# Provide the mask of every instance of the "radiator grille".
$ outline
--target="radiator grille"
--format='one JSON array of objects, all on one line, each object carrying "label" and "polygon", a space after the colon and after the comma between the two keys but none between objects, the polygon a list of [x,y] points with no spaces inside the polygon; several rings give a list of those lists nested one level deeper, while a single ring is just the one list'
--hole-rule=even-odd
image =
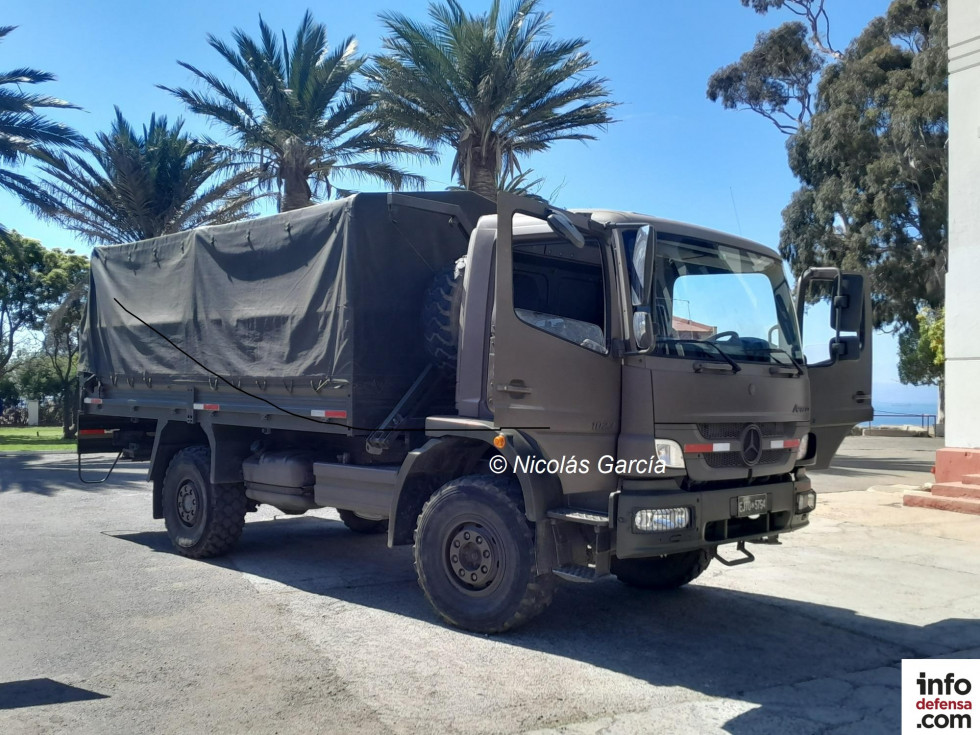
[{"label": "radiator grille", "polygon": [[[697,425],[699,433],[707,440],[738,439],[749,424],[745,423],[702,423]],[[796,426],[791,422],[765,422],[758,425],[764,438],[787,438],[792,437]]]},{"label": "radiator grille", "polygon": [[[740,452],[718,452],[706,453],[702,455],[705,462],[708,466],[717,469],[746,467]],[[779,449],[777,450],[764,450],[756,467],[770,465],[781,464],[789,460],[792,450]]]}]

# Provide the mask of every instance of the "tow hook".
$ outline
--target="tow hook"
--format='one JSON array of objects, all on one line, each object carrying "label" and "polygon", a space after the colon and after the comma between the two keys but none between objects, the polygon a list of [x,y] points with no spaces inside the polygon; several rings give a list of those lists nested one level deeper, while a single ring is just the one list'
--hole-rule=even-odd
[{"label": "tow hook", "polygon": [[736,550],[744,555],[744,558],[729,560],[722,557],[718,552],[719,546],[714,547],[711,557],[723,565],[731,567],[752,562],[755,560],[755,556],[746,549],[744,540],[736,543]]}]

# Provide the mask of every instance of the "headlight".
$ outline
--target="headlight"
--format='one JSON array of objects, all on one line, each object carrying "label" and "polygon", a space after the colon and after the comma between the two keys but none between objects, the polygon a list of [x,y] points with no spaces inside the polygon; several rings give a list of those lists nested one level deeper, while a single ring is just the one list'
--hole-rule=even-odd
[{"label": "headlight", "polygon": [[799,446],[797,450],[796,457],[797,460],[801,460],[805,458],[807,454],[808,450],[808,440],[809,434],[805,434],[800,441]]},{"label": "headlight", "polygon": [[667,468],[683,469],[685,465],[681,446],[675,441],[663,439],[655,439],[656,451],[658,458]]},{"label": "headlight", "polygon": [[634,528],[640,532],[656,532],[677,530],[687,528],[690,524],[691,515],[689,508],[671,508],[667,509],[648,509],[637,511],[634,517]]}]

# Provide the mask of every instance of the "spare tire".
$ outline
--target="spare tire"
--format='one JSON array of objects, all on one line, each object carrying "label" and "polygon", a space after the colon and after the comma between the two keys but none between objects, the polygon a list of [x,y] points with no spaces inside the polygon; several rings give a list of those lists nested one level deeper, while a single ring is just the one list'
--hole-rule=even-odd
[{"label": "spare tire", "polygon": [[422,323],[425,348],[429,357],[436,366],[446,372],[455,372],[457,361],[459,337],[459,320],[462,295],[462,259],[437,272],[425,294],[422,316]]}]

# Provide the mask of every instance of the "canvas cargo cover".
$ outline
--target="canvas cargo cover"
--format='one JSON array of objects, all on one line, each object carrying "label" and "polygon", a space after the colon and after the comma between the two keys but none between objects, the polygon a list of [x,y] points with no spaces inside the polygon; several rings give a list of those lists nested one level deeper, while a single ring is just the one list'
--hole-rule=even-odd
[{"label": "canvas cargo cover", "polygon": [[[151,376],[154,383],[181,381],[207,382],[208,374],[120,307],[130,310],[212,370],[230,379],[282,381],[291,380],[309,386],[312,380],[370,384],[373,398],[385,401],[411,384],[425,364],[420,317],[424,293],[435,272],[465,254],[468,241],[453,219],[446,215],[403,206],[389,207],[387,194],[360,194],[279,215],[185,232],[130,244],[95,248],[92,257],[90,296],[82,331],[81,372],[96,375],[104,384],[126,384],[119,378]],[[470,192],[435,192],[409,195],[460,206],[474,226],[480,216],[494,212],[493,203]]]}]

